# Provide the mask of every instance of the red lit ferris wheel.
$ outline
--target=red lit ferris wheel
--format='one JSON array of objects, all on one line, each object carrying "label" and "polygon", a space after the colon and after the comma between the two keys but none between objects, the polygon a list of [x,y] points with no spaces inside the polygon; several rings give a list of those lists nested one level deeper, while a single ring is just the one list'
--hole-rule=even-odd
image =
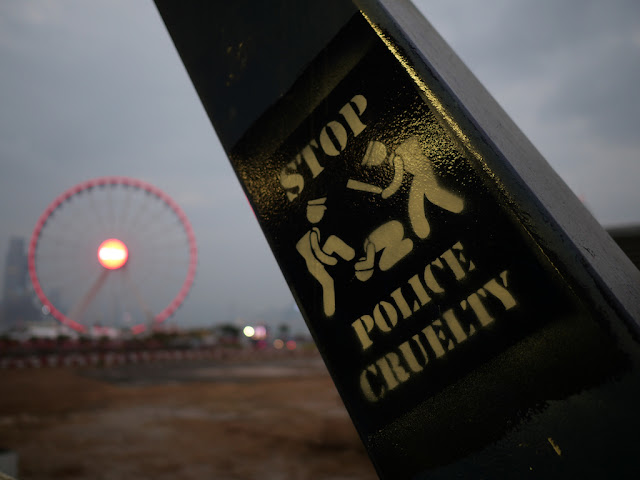
[{"label": "red lit ferris wheel", "polygon": [[41,215],[31,236],[28,254],[29,274],[36,294],[42,305],[43,312],[50,314],[63,324],[81,333],[97,332],[106,328],[137,333],[152,329],[174,314],[186,297],[193,283],[197,260],[197,249],[192,227],[180,206],[161,190],[145,182],[127,177],[112,176],[93,179],[74,186],[57,197]]}]

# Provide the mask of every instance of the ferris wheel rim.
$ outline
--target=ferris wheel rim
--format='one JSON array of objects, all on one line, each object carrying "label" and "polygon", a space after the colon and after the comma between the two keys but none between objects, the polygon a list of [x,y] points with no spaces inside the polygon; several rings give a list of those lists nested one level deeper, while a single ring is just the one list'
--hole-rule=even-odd
[{"label": "ferris wheel rim", "polygon": [[[152,194],[165,203],[177,217],[183,228],[187,238],[189,260],[185,278],[179,290],[166,307],[153,317],[153,326],[158,325],[173,315],[184,301],[194,282],[196,270],[198,254],[194,231],[188,218],[181,207],[167,194],[159,188],[145,181],[125,176],[104,176],[92,178],[77,184],[61,193],[48,205],[40,216],[30,238],[27,257],[28,261],[28,272],[36,295],[42,304],[48,308],[51,315],[61,323],[81,333],[87,333],[86,326],[70,318],[59,310],[49,299],[44,292],[37,273],[35,257],[39,239],[46,222],[57,209],[67,200],[72,197],[92,188],[110,185],[121,185],[140,189]],[[139,324],[129,328],[133,334],[143,333],[149,327],[144,324]]]}]

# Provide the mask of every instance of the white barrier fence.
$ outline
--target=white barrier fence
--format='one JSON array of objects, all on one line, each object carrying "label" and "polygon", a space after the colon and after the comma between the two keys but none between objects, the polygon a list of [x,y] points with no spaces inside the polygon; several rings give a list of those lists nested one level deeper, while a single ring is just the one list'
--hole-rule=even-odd
[{"label": "white barrier fence", "polygon": [[52,367],[114,366],[118,365],[135,364],[166,361],[239,359],[254,354],[251,350],[241,349],[210,349],[192,350],[163,349],[159,350],[148,350],[125,352],[110,351],[104,352],[77,352],[0,357],[0,369],[44,368]]}]

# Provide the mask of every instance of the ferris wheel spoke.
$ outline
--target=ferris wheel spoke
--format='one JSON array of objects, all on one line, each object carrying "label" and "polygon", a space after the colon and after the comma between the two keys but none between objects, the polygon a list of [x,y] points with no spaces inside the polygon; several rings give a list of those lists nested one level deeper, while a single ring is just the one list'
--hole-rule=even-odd
[{"label": "ferris wheel spoke", "polygon": [[107,211],[106,215],[108,223],[109,230],[114,231],[116,226],[113,209],[113,194],[112,189],[107,189],[107,199],[106,203]]},{"label": "ferris wheel spoke", "polygon": [[188,268],[183,264],[181,265],[174,262],[157,262],[154,266],[136,276],[136,280],[143,282],[148,282],[152,284],[159,283],[166,285],[173,279],[173,283],[177,283],[176,280],[183,280],[186,275]]},{"label": "ferris wheel spoke", "polygon": [[132,292],[141,310],[144,314],[149,325],[153,323],[155,316],[148,305],[144,300],[135,282],[132,281],[129,275],[129,273],[125,268],[124,273],[124,277]]},{"label": "ferris wheel spoke", "polygon": [[167,280],[170,274],[175,273],[164,269],[157,269],[151,272],[146,272],[142,275],[137,276],[134,280],[135,282],[145,286],[145,290],[157,292],[161,291],[172,290],[175,294],[179,289],[179,287],[183,282],[186,275],[186,271],[180,272],[184,274],[178,278],[175,275]]},{"label": "ferris wheel spoke", "polygon": [[[122,325],[123,314],[127,308],[127,299],[123,294],[121,282],[115,282],[115,278],[112,276],[108,286],[108,291],[104,293],[108,300],[108,305],[113,321],[113,326]],[[105,286],[105,290],[107,290],[107,286]]]},{"label": "ferris wheel spoke", "polygon": [[46,253],[50,250],[54,253],[61,253],[65,250],[72,250],[76,248],[81,244],[79,240],[73,241],[68,241],[58,236],[53,236],[48,234],[46,239],[47,243],[46,247],[41,247],[39,251],[38,250],[38,255],[43,255],[41,254]]},{"label": "ferris wheel spoke", "polygon": [[150,198],[150,193],[144,190],[143,191],[144,195],[142,199],[137,207],[124,226],[127,231],[129,231],[133,228],[135,229],[137,225],[140,221],[140,215],[144,215],[144,213],[148,210],[149,206]]},{"label": "ferris wheel spoke", "polygon": [[75,292],[87,285],[87,279],[91,278],[87,272],[83,272],[79,274],[58,275],[48,274],[42,275],[42,282],[45,286],[45,291],[49,293],[57,291],[64,292]]},{"label": "ferris wheel spoke", "polygon": [[65,219],[57,225],[55,230],[48,229],[47,233],[47,237],[51,239],[50,241],[55,243],[56,245],[69,247],[69,245],[78,244],[82,241],[81,239],[86,236],[88,226],[84,225],[82,227],[74,226]]},{"label": "ferris wheel spoke", "polygon": [[153,288],[172,288],[177,291],[178,287],[183,283],[189,269],[188,263],[188,259],[182,258],[175,259],[167,256],[155,255],[145,252],[145,257],[140,260],[149,267],[142,269],[134,268],[131,264],[130,278],[138,284],[144,286],[147,291]]},{"label": "ferris wheel spoke", "polygon": [[136,225],[136,231],[138,234],[145,235],[147,230],[147,229],[151,228],[158,223],[158,220],[162,220],[162,217],[167,214],[166,210],[170,208],[163,204],[151,211],[142,219],[140,221],[138,225]]},{"label": "ferris wheel spoke", "polygon": [[175,257],[176,253],[185,256],[189,256],[188,245],[188,240],[186,236],[179,237],[174,235],[159,236],[147,239],[145,242],[145,254],[153,255],[159,257]]},{"label": "ferris wheel spoke", "polygon": [[122,184],[121,188],[122,188],[124,192],[124,197],[120,211],[120,215],[116,216],[117,220],[116,224],[123,226],[127,224],[127,214],[131,211],[131,207],[132,187],[127,186]]},{"label": "ferris wheel spoke", "polygon": [[161,227],[139,232],[140,237],[143,238],[148,239],[150,245],[157,245],[169,242],[179,242],[183,246],[187,241],[187,236],[182,232],[176,232],[175,226],[167,225]]},{"label": "ferris wheel spoke", "polygon": [[128,232],[130,229],[131,219],[136,215],[139,207],[139,198],[137,201],[134,196],[136,192],[140,193],[140,190],[134,187],[126,187],[125,190],[127,195],[124,200],[123,204],[122,213],[122,217],[119,223],[118,223],[123,230]]},{"label": "ferris wheel spoke", "polygon": [[142,261],[143,260],[152,267],[160,265],[167,262],[180,261],[185,262],[189,257],[186,245],[186,241],[178,242],[161,241],[159,240],[152,245],[151,242],[147,242],[145,248],[140,250],[137,258]]},{"label": "ferris wheel spoke", "polygon": [[49,266],[55,267],[64,266],[72,268],[77,264],[81,263],[80,259],[84,258],[88,255],[92,256],[94,252],[91,250],[87,250],[86,241],[84,245],[79,242],[66,245],[59,245],[51,244],[39,249],[36,255],[36,259],[39,261],[43,258]]},{"label": "ferris wheel spoke", "polygon": [[70,310],[68,317],[74,322],[78,322],[90,304],[96,296],[107,278],[110,271],[106,269],[103,269],[99,276],[89,289]]},{"label": "ferris wheel spoke", "polygon": [[106,225],[108,228],[108,224],[103,215],[103,212],[97,207],[96,202],[94,195],[90,194],[90,192],[86,192],[87,196],[89,200],[89,205],[93,214],[88,216],[95,220],[95,224],[99,227],[104,228]]},{"label": "ferris wheel spoke", "polygon": [[85,269],[78,268],[78,264],[71,264],[63,262],[57,265],[50,265],[38,268],[38,275],[43,285],[55,286],[62,285],[85,285],[87,284],[86,280],[95,276],[95,271],[88,271]]},{"label": "ferris wheel spoke", "polygon": [[112,205],[114,228],[119,230],[125,223],[126,216],[131,208],[131,188],[126,188],[122,185],[118,185],[114,190],[113,194],[114,200]]}]

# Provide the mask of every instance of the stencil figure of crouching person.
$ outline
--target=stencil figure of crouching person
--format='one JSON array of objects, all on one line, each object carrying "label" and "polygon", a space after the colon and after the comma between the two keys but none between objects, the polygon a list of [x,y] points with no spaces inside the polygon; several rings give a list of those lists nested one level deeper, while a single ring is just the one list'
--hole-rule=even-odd
[{"label": "stencil figure of crouching person", "polygon": [[[322,286],[324,314],[329,318],[335,314],[335,297],[334,280],[324,267],[336,265],[338,261],[336,255],[347,261],[351,261],[355,255],[355,251],[336,235],[330,235],[322,246],[320,229],[314,225],[297,243],[295,248],[305,260],[309,272]],[[327,197],[317,199],[307,202],[307,219],[312,224],[318,224],[322,219],[327,208],[324,204]]]}]

